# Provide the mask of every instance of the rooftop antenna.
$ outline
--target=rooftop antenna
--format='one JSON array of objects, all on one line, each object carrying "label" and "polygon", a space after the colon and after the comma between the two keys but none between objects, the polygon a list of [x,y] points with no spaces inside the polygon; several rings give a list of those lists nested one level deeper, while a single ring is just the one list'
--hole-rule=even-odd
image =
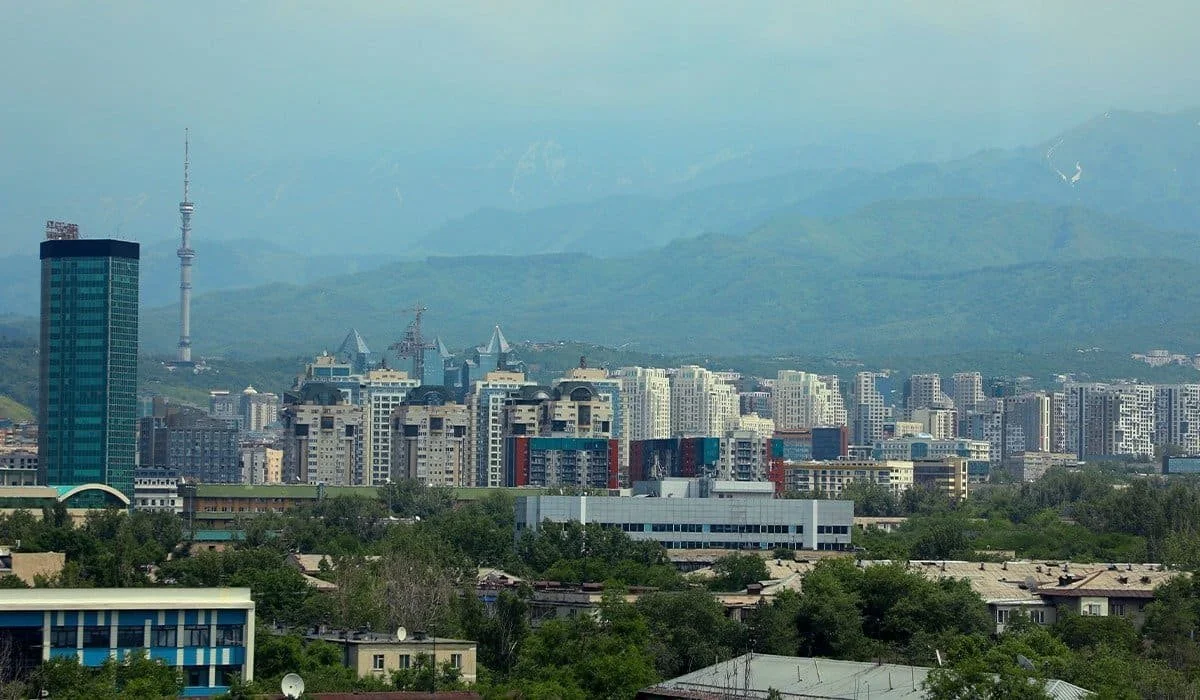
[{"label": "rooftop antenna", "polygon": [[189,195],[190,137],[189,130],[185,127],[185,149],[183,191],[183,200],[179,203],[181,240],[177,254],[180,260],[180,335],[177,360],[179,364],[187,365],[192,363],[190,327],[191,267],[196,254],[190,245],[191,217],[194,211],[194,206],[190,201]]}]

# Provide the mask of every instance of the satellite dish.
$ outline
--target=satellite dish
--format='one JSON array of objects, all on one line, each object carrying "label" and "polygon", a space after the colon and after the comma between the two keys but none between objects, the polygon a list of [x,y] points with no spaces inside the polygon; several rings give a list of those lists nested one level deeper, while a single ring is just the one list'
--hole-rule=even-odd
[{"label": "satellite dish", "polygon": [[1033,662],[1029,659],[1023,655],[1017,653],[1016,658],[1017,664],[1023,669],[1031,671],[1035,669]]},{"label": "satellite dish", "polygon": [[396,639],[401,642],[407,640],[407,631],[405,627],[401,626],[396,631]]},{"label": "satellite dish", "polygon": [[281,691],[285,697],[293,699],[298,698],[304,693],[305,685],[303,680],[297,673],[288,673],[282,678],[281,685]]}]

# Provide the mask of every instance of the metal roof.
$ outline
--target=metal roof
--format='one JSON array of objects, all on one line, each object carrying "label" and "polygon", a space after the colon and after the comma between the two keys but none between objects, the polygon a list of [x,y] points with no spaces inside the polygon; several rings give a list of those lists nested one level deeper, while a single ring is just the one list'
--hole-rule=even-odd
[{"label": "metal roof", "polygon": [[[818,658],[747,654],[661,683],[645,690],[646,694],[654,695],[661,690],[674,691],[671,696],[690,697],[734,697],[763,698],[772,687],[785,697],[820,698],[854,700],[869,697],[875,700],[916,700],[927,696],[922,685],[932,668],[905,665],[847,661]],[[1093,695],[1090,691],[1053,678],[1045,683],[1046,692],[1057,700],[1078,700]]]}]

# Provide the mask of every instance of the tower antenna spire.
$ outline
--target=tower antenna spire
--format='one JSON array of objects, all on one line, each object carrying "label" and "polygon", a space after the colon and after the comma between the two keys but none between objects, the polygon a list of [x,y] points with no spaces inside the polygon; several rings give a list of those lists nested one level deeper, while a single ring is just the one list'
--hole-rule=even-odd
[{"label": "tower antenna spire", "polygon": [[189,135],[189,128],[185,127],[185,149],[184,172],[184,176],[183,183],[184,187],[183,194],[183,202],[189,202]]},{"label": "tower antenna spire", "polygon": [[180,336],[177,361],[181,365],[192,365],[190,326],[191,269],[196,253],[190,246],[191,219],[195,206],[190,202],[189,195],[190,135],[189,130],[185,127],[185,150],[183,188],[183,199],[179,205],[181,242],[177,252],[180,262]]}]

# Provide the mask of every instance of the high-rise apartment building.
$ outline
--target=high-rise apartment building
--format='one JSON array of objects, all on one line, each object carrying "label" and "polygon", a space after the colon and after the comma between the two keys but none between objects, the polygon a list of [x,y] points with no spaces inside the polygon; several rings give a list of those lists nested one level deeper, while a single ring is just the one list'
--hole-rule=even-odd
[{"label": "high-rise apartment building", "polygon": [[1094,383],[1070,383],[1065,386],[1066,400],[1066,427],[1067,449],[1081,459],[1117,456],[1152,456],[1155,427],[1155,389],[1153,385],[1129,383],[1108,384]]},{"label": "high-rise apartment building", "polygon": [[625,420],[624,436],[630,440],[642,440],[666,438],[671,436],[671,402],[670,381],[665,370],[656,368],[626,367],[618,370],[617,375],[621,388],[621,399]]},{"label": "high-rise apartment building", "polygon": [[170,405],[160,399],[154,399],[154,415],[139,420],[139,466],[143,471],[152,470],[204,483],[242,483],[242,472],[237,427],[229,422],[208,416],[204,411],[190,407]]},{"label": "high-rise apartment building", "polygon": [[462,487],[468,485],[473,478],[474,468],[469,462],[470,451],[468,433],[470,418],[467,406],[450,401],[449,392],[442,386],[424,386],[410,392],[406,400],[397,407],[392,416],[393,479],[412,478],[428,486]]},{"label": "high-rise apartment building", "polygon": [[911,376],[904,384],[904,407],[909,410],[922,408],[949,409],[954,407],[954,401],[942,391],[940,374],[919,374]]},{"label": "high-rise apartment building", "polygon": [[283,482],[283,450],[276,448],[273,443],[255,440],[240,443],[240,455],[243,483],[252,484],[275,484]]},{"label": "high-rise apartment building", "polygon": [[407,372],[380,368],[369,370],[360,377],[357,401],[363,406],[363,416],[366,423],[363,430],[363,454],[364,474],[370,485],[382,485],[393,477],[392,461],[393,455],[391,418],[394,411],[418,385],[417,380],[409,377]]},{"label": "high-rise apartment building", "polygon": [[678,436],[720,436],[736,425],[739,405],[736,387],[717,374],[698,366],[691,365],[678,368],[670,378],[672,434]]},{"label": "high-rise apartment building", "polygon": [[908,410],[909,421],[921,424],[924,433],[931,435],[937,439],[949,439],[957,436],[958,430],[957,412],[953,409],[939,408],[917,408]]},{"label": "high-rise apartment building", "polygon": [[1051,453],[1052,421],[1052,398],[1048,392],[1029,392],[1002,399],[1004,403],[1004,438],[1003,455],[1006,459],[1026,452]]},{"label": "high-rise apartment building", "polygon": [[132,497],[136,447],[139,262],[139,243],[105,239],[81,240],[74,225],[47,222],[47,240],[41,243],[41,308],[39,370],[39,479],[52,486],[102,482]]},{"label": "high-rise apartment building", "polygon": [[953,402],[960,415],[964,415],[968,412],[978,410],[985,397],[983,386],[983,379],[980,372],[962,372],[952,375]]},{"label": "high-rise apartment building", "polygon": [[1178,447],[1190,455],[1200,453],[1200,384],[1178,384],[1155,386],[1155,445]]},{"label": "high-rise apartment building", "polygon": [[208,416],[225,421],[239,427],[244,418],[241,414],[239,402],[240,397],[234,396],[229,390],[211,390],[209,394],[209,405]]},{"label": "high-rise apartment building", "polygon": [[279,418],[280,402],[279,398],[276,394],[268,392],[259,392],[252,386],[248,386],[242,393],[240,404],[241,425],[244,430],[255,432],[262,432],[269,426],[277,423]]},{"label": "high-rise apartment building", "polygon": [[505,485],[504,458],[504,443],[502,425],[505,401],[509,393],[526,386],[531,386],[535,383],[527,380],[522,372],[490,372],[481,380],[474,382],[467,399],[471,420],[470,440],[472,453],[470,458],[475,467],[475,487],[498,487]]},{"label": "high-rise apartment building", "polygon": [[366,485],[363,467],[363,406],[346,403],[343,392],[335,385],[312,382],[305,385],[298,391],[285,394],[281,421],[284,429],[284,476],[286,481],[337,486]]},{"label": "high-rise apartment building", "polygon": [[859,372],[851,389],[849,407],[849,421],[852,445],[871,445],[883,438],[884,426],[888,419],[888,408],[879,386],[881,380],[885,378],[883,374],[872,372]]},{"label": "high-rise apartment building", "polygon": [[724,480],[749,481],[767,481],[768,475],[771,440],[752,431],[730,430],[720,439],[720,455],[717,465],[717,478]]}]

